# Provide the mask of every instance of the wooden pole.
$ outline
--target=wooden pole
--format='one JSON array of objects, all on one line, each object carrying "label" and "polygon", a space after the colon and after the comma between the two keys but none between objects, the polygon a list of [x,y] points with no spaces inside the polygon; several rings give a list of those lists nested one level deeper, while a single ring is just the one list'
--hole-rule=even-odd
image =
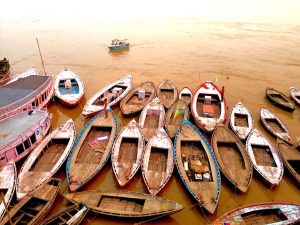
[{"label": "wooden pole", "polygon": [[7,205],[4,198],[4,194],[2,191],[1,196],[1,201],[3,202],[7,215],[8,218],[11,225],[13,224],[10,217]]},{"label": "wooden pole", "polygon": [[44,72],[46,75],[45,66],[44,68],[44,63],[41,52],[39,44],[37,37],[36,39],[38,47],[41,60]]}]

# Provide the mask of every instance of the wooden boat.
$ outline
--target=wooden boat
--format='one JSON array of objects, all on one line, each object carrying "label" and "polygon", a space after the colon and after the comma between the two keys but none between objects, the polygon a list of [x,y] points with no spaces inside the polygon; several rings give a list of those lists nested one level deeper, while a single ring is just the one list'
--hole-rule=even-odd
[{"label": "wooden boat", "polygon": [[169,108],[166,114],[166,121],[165,125],[167,133],[169,134],[170,138],[173,138],[176,134],[179,127],[182,123],[183,120],[188,120],[190,115],[190,111],[187,104],[184,100],[178,100]]},{"label": "wooden boat", "polygon": [[146,145],[141,168],[144,181],[151,195],[155,195],[164,187],[172,175],[174,167],[173,150],[173,145],[171,140],[166,132],[163,128],[160,128],[155,134],[149,141]]},{"label": "wooden boat", "polygon": [[277,144],[278,149],[282,159],[285,166],[297,182],[299,186],[300,184],[300,151],[294,147],[284,142],[279,140]]},{"label": "wooden boat", "polygon": [[300,105],[300,90],[295,88],[296,87],[291,87],[290,90],[290,95],[291,97],[297,105]]},{"label": "wooden boat", "polygon": [[245,147],[239,138],[229,129],[222,124],[216,126],[216,128],[213,133],[212,138],[212,147],[220,169],[226,178],[240,191],[244,193],[247,191],[250,185],[252,177],[253,169],[250,159],[246,151]]},{"label": "wooden boat", "polygon": [[193,95],[191,90],[187,87],[184,87],[179,93],[179,99],[184,99],[182,100],[186,101],[187,104],[190,105]]},{"label": "wooden boat", "polygon": [[230,119],[230,126],[234,133],[243,141],[247,139],[247,137],[251,131],[254,127],[254,121],[252,116],[249,110],[243,103],[239,102],[232,108]]},{"label": "wooden boat", "polygon": [[26,195],[45,183],[59,170],[66,160],[74,144],[76,136],[76,132],[74,123],[72,118],[65,123],[58,127],[52,132],[44,138],[42,142],[35,148],[26,160],[23,165],[19,173],[18,178],[18,183],[16,191],[16,195],[18,199],[22,198]]},{"label": "wooden boat", "polygon": [[78,204],[73,204],[73,205],[67,208],[62,210],[55,214],[42,221],[41,224],[46,225],[79,225],[90,209],[83,204],[77,205]]},{"label": "wooden boat", "polygon": [[17,75],[7,83],[0,87],[0,120],[16,114],[22,111],[26,110],[28,111],[34,108],[42,108],[52,99],[53,93],[53,81],[52,76],[46,75],[40,73],[34,68],[28,70],[21,74]]},{"label": "wooden boat", "polygon": [[70,201],[76,203],[82,203],[86,205],[93,211],[97,213],[111,216],[120,217],[140,218],[145,217],[154,217],[168,215],[175,213],[183,209],[183,206],[175,202],[162,198],[149,195],[150,194],[131,192],[125,192],[105,193],[98,190],[88,191],[73,193],[68,193],[63,196]]},{"label": "wooden boat", "polygon": [[162,104],[158,98],[155,98],[149,103],[145,106],[140,115],[139,120],[139,125],[141,129],[146,141],[149,141],[151,137],[155,134],[157,130],[163,127],[165,123],[165,112],[163,104]]},{"label": "wooden boat", "polygon": [[10,66],[9,61],[5,58],[2,60],[0,60],[0,81],[1,81],[5,80],[8,76],[10,72]]},{"label": "wooden boat", "polygon": [[[50,181],[39,188],[34,192],[24,198],[19,202],[9,211],[9,215],[11,220],[13,224],[39,225],[47,213],[50,209],[59,191],[59,187],[61,180],[53,178]],[[7,215],[3,218],[2,223],[4,225],[10,225],[10,221]]]},{"label": "wooden boat", "polygon": [[135,174],[140,167],[144,150],[145,140],[141,130],[137,123],[134,119],[126,125],[121,131],[116,139],[112,150],[112,154],[111,158],[112,162],[112,167],[115,175],[120,186],[123,186],[127,184]]},{"label": "wooden boat", "polygon": [[107,104],[107,106],[111,107],[115,105],[119,102],[128,94],[132,87],[132,77],[131,75],[127,75],[119,80],[106,86],[89,99],[84,107],[83,112],[82,114],[86,117],[95,115],[95,114],[99,112],[105,108],[105,104]]},{"label": "wooden boat", "polygon": [[246,149],[254,168],[269,184],[274,185],[278,185],[281,180],[284,171],[283,164],[277,151],[272,145],[257,129],[253,129],[250,133],[247,139],[246,144]]},{"label": "wooden boat", "polygon": [[16,115],[10,116],[9,118],[0,120],[0,128],[1,126],[0,135],[0,166],[5,164],[11,160],[17,162],[23,158],[31,152],[41,141],[47,133],[49,129],[51,121],[51,114],[45,109],[40,109],[33,111],[24,111]]},{"label": "wooden boat", "polygon": [[158,86],[157,91],[157,96],[166,109],[168,109],[178,98],[178,92],[177,88],[173,82],[169,80],[165,80]]},{"label": "wooden boat", "polygon": [[209,213],[213,214],[217,206],[218,201],[221,189],[221,178],[218,165],[212,149],[207,141],[200,131],[188,121],[184,120],[175,137],[174,145],[176,165],[180,176],[184,184],[188,190],[197,201],[200,207],[204,207]]},{"label": "wooden boat", "polygon": [[[2,195],[4,196],[4,200],[7,206],[9,205],[14,194],[16,183],[16,179],[17,175],[15,163],[11,162],[8,163],[8,164],[0,168],[0,195]],[[0,221],[1,221],[6,212],[4,203],[3,202],[1,197],[0,208]]]},{"label": "wooden boat", "polygon": [[112,51],[124,49],[128,49],[130,44],[129,43],[128,41],[127,43],[127,39],[119,40],[120,39],[115,39],[113,40],[112,40],[111,44],[108,45],[109,50]]},{"label": "wooden boat", "polygon": [[69,106],[73,106],[77,105],[82,97],[83,97],[85,89],[84,88],[84,84],[80,77],[72,71],[66,68],[58,74],[54,82],[54,92],[56,97],[64,104]]},{"label": "wooden boat", "polygon": [[270,102],[277,106],[289,111],[293,111],[295,110],[295,106],[293,102],[284,94],[283,93],[276,90],[272,88],[266,88],[266,95]]},{"label": "wooden boat", "polygon": [[72,149],[71,153],[68,158],[66,169],[66,173],[70,191],[76,191],[83,187],[87,183],[96,175],[98,174],[103,167],[110,156],[112,146],[118,131],[118,121],[113,112],[111,108],[106,111],[108,112],[104,111],[97,115],[92,118],[85,126],[79,135]]},{"label": "wooden boat", "polygon": [[288,143],[292,144],[292,137],[291,133],[285,124],[273,113],[269,110],[265,108],[261,108],[260,111],[260,115],[261,121],[265,128],[273,135],[277,137],[282,140],[286,141]]},{"label": "wooden boat", "polygon": [[156,97],[156,91],[154,83],[150,81],[147,81],[142,83],[138,86],[130,91],[128,95],[127,95],[121,100],[120,104],[120,108],[123,114],[127,116],[130,116],[135,114],[139,112],[150,102]]},{"label": "wooden boat", "polygon": [[191,111],[195,121],[197,125],[206,131],[212,132],[217,124],[221,124],[225,122],[226,118],[226,114],[227,108],[225,99],[221,95],[220,91],[218,89],[215,84],[214,85],[211,81],[207,81],[201,85],[195,92],[192,99],[191,106]]},{"label": "wooden boat", "polygon": [[237,208],[227,213],[216,220],[212,223],[213,225],[228,224],[236,224],[247,225],[253,224],[257,225],[276,224],[280,225],[289,224],[289,225],[294,224],[298,224],[300,220],[300,205],[298,204],[277,202],[271,202],[269,203],[259,203],[245,206]]}]

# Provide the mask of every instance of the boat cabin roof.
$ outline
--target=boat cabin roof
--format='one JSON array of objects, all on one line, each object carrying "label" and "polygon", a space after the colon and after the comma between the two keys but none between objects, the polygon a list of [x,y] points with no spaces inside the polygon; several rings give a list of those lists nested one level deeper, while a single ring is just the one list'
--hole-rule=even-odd
[{"label": "boat cabin roof", "polygon": [[32,75],[27,77],[18,79],[17,81],[10,83],[1,87],[0,88],[0,108],[4,107],[17,101],[27,96],[31,93],[35,91],[49,79],[49,76]]}]

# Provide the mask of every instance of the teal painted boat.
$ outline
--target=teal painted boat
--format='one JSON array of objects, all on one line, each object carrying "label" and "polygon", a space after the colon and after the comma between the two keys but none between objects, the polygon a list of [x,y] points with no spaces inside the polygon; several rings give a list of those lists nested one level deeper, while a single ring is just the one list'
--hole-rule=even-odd
[{"label": "teal painted boat", "polygon": [[124,49],[128,49],[129,48],[129,44],[126,40],[128,39],[121,40],[117,39],[113,39],[115,40],[112,40],[111,44],[108,45],[109,50],[112,51]]}]

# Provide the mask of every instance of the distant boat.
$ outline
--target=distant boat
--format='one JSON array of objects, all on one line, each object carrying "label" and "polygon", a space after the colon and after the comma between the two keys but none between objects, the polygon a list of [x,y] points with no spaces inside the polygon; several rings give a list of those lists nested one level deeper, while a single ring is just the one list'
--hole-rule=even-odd
[{"label": "distant boat", "polygon": [[119,102],[128,94],[132,87],[132,75],[128,75],[116,81],[115,82],[110,84],[103,88],[99,91],[93,96],[89,99],[84,107],[83,112],[82,114],[86,117],[92,116],[104,109],[106,103],[107,103],[107,107],[111,107],[118,103]]},{"label": "distant boat", "polygon": [[249,135],[246,142],[246,149],[250,158],[255,169],[265,180],[268,184],[272,185],[278,185],[282,178],[284,170],[282,161],[278,152],[273,146],[257,129],[253,129]]},{"label": "distant boat", "polygon": [[134,119],[130,122],[121,130],[116,139],[113,147],[111,157],[112,163],[112,167],[115,175],[120,186],[125,186],[132,178],[140,167],[142,161],[143,151],[144,153],[145,140],[141,130],[137,122]]},{"label": "distant boat", "polygon": [[40,144],[36,147],[28,157],[24,163],[18,175],[18,183],[16,193],[17,199],[20,199],[40,186],[49,180],[59,170],[66,160],[74,144],[76,136],[76,131],[74,123],[72,119],[69,120],[57,128],[44,138]]},{"label": "distant boat", "polygon": [[13,78],[6,84],[0,87],[0,120],[2,119],[18,113],[21,111],[27,110],[28,111],[34,108],[42,108],[52,99],[53,93],[53,81],[52,76],[46,75],[40,73],[34,68],[28,70],[23,73],[18,75]]},{"label": "distant boat", "polygon": [[259,203],[240,207],[233,210],[229,212],[217,219],[212,223],[213,225],[228,224],[239,224],[243,225],[250,224],[257,225],[276,224],[280,225],[297,224],[300,222],[300,205],[298,204],[278,202],[269,202],[265,203]]},{"label": "distant boat", "polygon": [[120,39],[116,39],[112,40],[111,44],[108,45],[109,50],[111,51],[124,49],[128,49],[129,47],[129,42],[127,42],[127,39],[119,40]]},{"label": "distant boat", "polygon": [[227,108],[225,98],[221,94],[217,86],[210,81],[207,81],[201,85],[195,92],[192,99],[191,106],[191,111],[195,121],[197,125],[205,131],[212,132],[217,124],[223,124],[226,119],[226,114]]},{"label": "distant boat", "polygon": [[82,203],[91,209],[90,210],[100,214],[118,217],[138,218],[149,217],[158,217],[172,214],[177,212],[183,209],[183,206],[177,203],[160,197],[152,196],[148,194],[132,192],[113,192],[115,193],[108,192],[108,193],[95,190],[91,191],[85,191],[81,192],[71,193],[64,194],[64,197],[70,201],[76,203]]},{"label": "distant boat", "polygon": [[23,158],[31,152],[42,140],[47,133],[50,127],[51,119],[52,115],[45,109],[41,109],[33,111],[23,111],[18,114],[5,119],[0,120],[0,128],[1,126],[0,135],[0,166],[5,164],[11,160],[17,162]]},{"label": "distant boat", "polygon": [[171,139],[163,128],[160,128],[152,137],[146,145],[141,166],[143,178],[148,189],[151,195],[155,195],[164,187],[172,175],[174,167],[173,149],[173,145]]},{"label": "distant boat", "polygon": [[191,90],[187,87],[184,87],[179,93],[179,99],[184,99],[182,100],[186,101],[187,104],[190,105],[193,95]]},{"label": "distant boat", "polygon": [[234,133],[242,140],[246,140],[247,137],[251,131],[254,127],[254,121],[252,116],[249,110],[242,102],[238,102],[232,109],[230,117],[230,126]]},{"label": "distant boat", "polygon": [[10,72],[10,66],[9,61],[5,58],[2,60],[0,60],[0,82],[6,79],[8,76]]},{"label": "distant boat", "polygon": [[266,88],[266,95],[270,102],[277,106],[282,108],[288,111],[292,111],[291,112],[295,110],[295,105],[286,95],[281,92],[278,91],[272,88]]},{"label": "distant boat", "polygon": [[172,81],[168,80],[165,80],[158,86],[157,91],[157,96],[160,100],[164,107],[167,109],[178,99],[178,90],[176,86]]},{"label": "distant boat", "polygon": [[83,81],[81,80],[79,76],[70,70],[66,68],[58,74],[54,82],[54,89],[55,95],[60,101],[66,105],[70,106],[74,106],[77,105],[84,94],[85,90]]},{"label": "distant boat", "polygon": [[122,112],[125,116],[130,116],[135,114],[139,112],[150,102],[156,97],[156,91],[154,83],[150,81],[146,81],[134,88],[121,100],[120,104],[120,108]]},{"label": "distant boat", "polygon": [[70,191],[77,191],[80,189],[99,173],[106,163],[110,156],[112,146],[116,137],[118,128],[118,121],[110,107],[107,112],[103,111],[99,114],[93,117],[85,126],[79,135],[73,147],[68,159],[66,167],[66,171],[67,179]]},{"label": "distant boat", "polygon": [[290,89],[290,93],[291,97],[297,105],[300,105],[300,89],[296,89],[295,87],[291,87]]}]

